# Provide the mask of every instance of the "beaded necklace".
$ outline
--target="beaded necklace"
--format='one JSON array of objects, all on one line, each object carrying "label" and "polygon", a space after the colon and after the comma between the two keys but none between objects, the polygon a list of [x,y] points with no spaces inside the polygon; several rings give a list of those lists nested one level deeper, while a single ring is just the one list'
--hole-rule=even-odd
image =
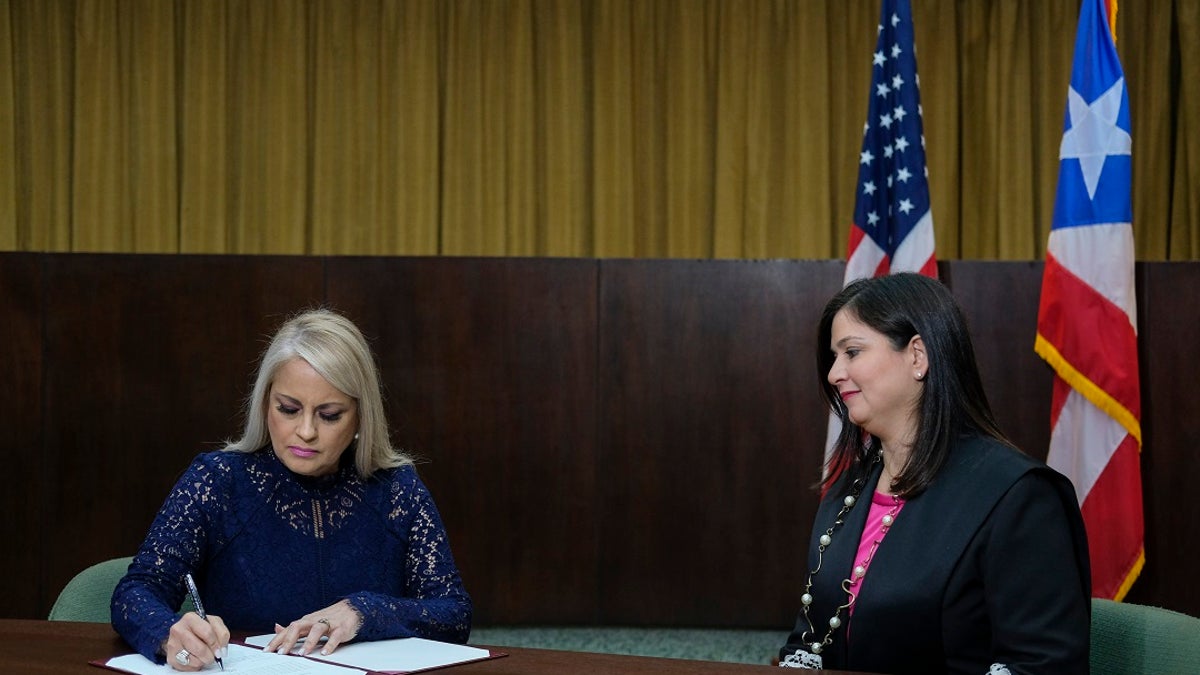
[{"label": "beaded necklace", "polygon": [[[832,544],[832,537],[836,530],[844,524],[846,516],[857,502],[875,465],[882,460],[882,451],[878,451],[864,475],[852,482],[850,493],[843,499],[843,505],[836,515],[833,523],[818,539],[818,559],[815,567],[809,572],[801,598],[802,612],[809,629],[801,635],[801,641],[809,647],[812,659],[805,659],[806,663],[820,669],[822,659],[820,655],[824,648],[831,644],[833,633],[844,623],[840,615],[854,604],[857,595],[849,589],[854,579],[848,578],[841,581],[841,587],[847,594],[847,602],[837,607],[828,622],[828,630],[823,638],[816,640],[816,632],[809,614],[813,599],[811,592],[814,576],[820,572],[823,562],[823,553]],[[859,565],[853,571],[860,579],[865,573],[865,567]],[[884,534],[891,524],[890,517],[884,526]]]}]

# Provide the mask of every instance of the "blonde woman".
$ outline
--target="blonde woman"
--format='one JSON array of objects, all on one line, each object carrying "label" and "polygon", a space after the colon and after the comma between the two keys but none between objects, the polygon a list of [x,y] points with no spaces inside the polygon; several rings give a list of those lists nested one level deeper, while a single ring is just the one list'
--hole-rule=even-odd
[{"label": "blonde woman", "polygon": [[[223,655],[231,630],[276,633],[267,650],[329,653],[345,642],[414,636],[464,643],[469,636],[472,604],[464,589],[437,508],[408,457],[390,444],[375,361],[359,329],[342,315],[323,309],[301,313],[283,324],[264,353],[246,409],[243,435],[220,451],[199,454],[167,497],[112,601],[113,624],[118,633],[143,655],[182,671],[197,671]],[[178,618],[175,613],[186,593],[182,578],[194,575],[208,613],[206,621],[192,611]]]}]

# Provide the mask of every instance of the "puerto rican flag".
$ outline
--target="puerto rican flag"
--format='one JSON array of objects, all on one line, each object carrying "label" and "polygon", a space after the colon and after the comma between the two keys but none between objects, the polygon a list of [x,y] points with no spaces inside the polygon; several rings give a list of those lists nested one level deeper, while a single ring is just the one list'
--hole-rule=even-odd
[{"label": "puerto rican flag", "polygon": [[1035,350],[1055,370],[1051,415],[1051,439],[1047,462],[1073,481],[1087,528],[1094,596],[1122,600],[1144,565],[1140,451],[1141,445],[1140,406],[1131,192],[1131,135],[1129,98],[1111,27],[1115,18],[1115,2],[1083,0],[1079,19],[1060,160],[1057,195],[1044,272]]},{"label": "puerto rican flag", "polygon": [[[872,80],[859,165],[854,214],[850,230],[844,285],[858,279],[898,272],[917,272],[932,277],[937,277],[933,224],[930,202],[911,6],[909,0],[883,0],[876,47],[872,57]],[[828,463],[841,426],[837,417],[831,414],[826,445],[826,471],[833,470]]]}]

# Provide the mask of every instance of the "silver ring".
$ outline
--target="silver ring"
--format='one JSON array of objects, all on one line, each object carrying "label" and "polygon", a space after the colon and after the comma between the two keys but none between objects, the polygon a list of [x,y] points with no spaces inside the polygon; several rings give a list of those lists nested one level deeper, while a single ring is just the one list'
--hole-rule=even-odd
[{"label": "silver ring", "polygon": [[176,661],[182,665],[188,666],[191,654],[185,649],[181,649],[174,657]]}]

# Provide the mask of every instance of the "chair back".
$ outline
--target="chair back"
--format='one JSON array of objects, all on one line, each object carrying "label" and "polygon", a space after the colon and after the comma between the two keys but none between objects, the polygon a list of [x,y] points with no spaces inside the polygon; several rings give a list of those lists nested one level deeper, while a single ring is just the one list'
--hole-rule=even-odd
[{"label": "chair back", "polygon": [[111,622],[110,606],[113,592],[116,585],[126,572],[133,557],[122,557],[99,562],[83,570],[74,576],[61,591],[49,613],[48,620],[94,622],[107,623]]},{"label": "chair back", "polygon": [[1092,675],[1127,675],[1134,673],[1145,675],[1194,675],[1200,671],[1200,619],[1188,615],[1157,607],[1093,598],[1092,603],[1090,667]]}]

